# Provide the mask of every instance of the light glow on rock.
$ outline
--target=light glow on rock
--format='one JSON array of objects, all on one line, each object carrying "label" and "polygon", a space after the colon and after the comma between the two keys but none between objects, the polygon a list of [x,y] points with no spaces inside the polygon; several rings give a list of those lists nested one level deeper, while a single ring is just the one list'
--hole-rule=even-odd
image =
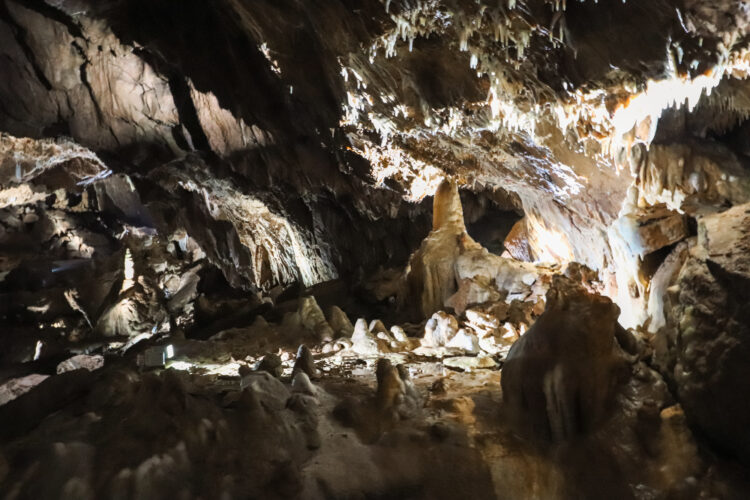
[{"label": "light glow on rock", "polygon": [[198,371],[206,375],[222,376],[227,377],[235,377],[239,376],[239,372],[240,364],[236,362],[224,363],[204,363],[180,360],[166,362],[165,368],[183,371],[190,371],[188,372]]},{"label": "light glow on rock", "polygon": [[557,263],[564,264],[574,260],[574,253],[568,237],[563,232],[556,228],[548,225],[540,218],[527,214],[527,221],[528,241],[533,253],[536,257],[536,262]]},{"label": "light glow on rock", "polygon": [[166,367],[170,369],[173,369],[181,371],[190,371],[195,365],[189,362],[185,361],[173,361],[168,363]]},{"label": "light glow on rock", "polygon": [[692,79],[686,76],[675,76],[662,80],[649,80],[644,91],[631,97],[616,109],[611,119],[616,139],[622,137],[645,119],[651,118],[651,128],[646,143],[650,143],[656,130],[656,124],[663,111],[669,107],[685,105],[692,111],[704,93],[709,96],[711,92],[719,83],[724,73],[723,68],[716,67],[707,72]]},{"label": "light glow on rock", "polygon": [[134,267],[134,263],[130,249],[126,249],[124,257],[124,278],[121,289],[121,293],[133,287],[135,283],[134,279],[135,275]]},{"label": "light glow on rock", "polygon": [[41,340],[37,340],[35,347],[35,351],[33,359],[35,361],[39,360],[43,346],[43,342]]}]

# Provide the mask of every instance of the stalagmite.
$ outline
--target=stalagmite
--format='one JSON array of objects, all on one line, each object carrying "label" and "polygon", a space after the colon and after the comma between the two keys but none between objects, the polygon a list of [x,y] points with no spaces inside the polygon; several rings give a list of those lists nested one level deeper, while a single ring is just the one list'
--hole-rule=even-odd
[{"label": "stalagmite", "polygon": [[579,435],[592,432],[603,420],[617,380],[616,371],[618,360],[615,342],[615,335],[619,310],[608,298],[590,294],[574,283],[558,278],[547,294],[547,306],[544,312],[525,335],[512,346],[503,369],[502,384],[505,410],[510,421],[521,431],[532,438],[547,439],[558,442],[572,439]]},{"label": "stalagmite", "polygon": [[456,183],[446,180],[440,185],[433,198],[433,229],[410,259],[406,272],[405,282],[399,294],[400,305],[413,317],[424,317],[446,307],[452,307],[461,312],[469,305],[478,302],[489,302],[518,289],[526,289],[535,282],[539,270],[531,266],[492,254],[471,238],[466,230],[460,197]]},{"label": "stalagmite", "polygon": [[364,318],[359,318],[356,323],[354,329],[351,339],[352,343],[352,349],[356,352],[362,355],[374,355],[378,353],[379,349],[378,342],[376,336],[370,331],[366,321]]},{"label": "stalagmite", "polygon": [[429,315],[442,307],[444,303],[456,290],[455,261],[465,245],[476,246],[466,233],[463,218],[463,213],[456,183],[444,181],[435,194],[433,202],[433,230],[423,242],[419,250],[411,257],[407,274],[405,289],[401,291],[400,300],[404,307],[411,309],[412,315],[419,316]]},{"label": "stalagmite", "polygon": [[293,376],[300,372],[305,373],[308,377],[317,378],[320,374],[320,372],[315,365],[315,362],[312,354],[309,348],[304,345],[300,345],[297,352],[293,370]]},{"label": "stalagmite", "polygon": [[5,0],[0,3],[0,494],[10,499],[197,498],[630,499],[750,498],[749,368],[750,364],[750,9],[745,2],[722,0],[585,1],[367,0],[343,2]]},{"label": "stalagmite", "polygon": [[283,370],[281,358],[276,354],[270,353],[263,356],[255,369],[259,371],[264,371],[269,373],[278,379],[282,374]]},{"label": "stalagmite", "polygon": [[329,341],[334,338],[334,331],[327,321],[314,296],[310,296],[301,298],[298,310],[302,325],[306,328],[313,331],[320,340]]},{"label": "stalagmite", "polygon": [[346,313],[337,306],[332,306],[328,315],[328,322],[336,335],[337,336],[346,337],[350,337],[355,329]]}]

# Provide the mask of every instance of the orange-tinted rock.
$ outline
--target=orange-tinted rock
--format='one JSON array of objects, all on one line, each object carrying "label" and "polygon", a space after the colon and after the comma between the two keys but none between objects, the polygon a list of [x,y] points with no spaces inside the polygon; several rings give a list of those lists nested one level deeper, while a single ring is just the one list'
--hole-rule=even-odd
[{"label": "orange-tinted rock", "polygon": [[557,278],[547,294],[547,308],[531,328],[511,348],[504,366],[501,378],[505,413],[512,424],[522,433],[532,438],[556,441],[563,441],[594,430],[606,415],[606,407],[616,381],[615,372],[617,361],[615,338],[619,308],[608,298],[592,294],[564,278]]},{"label": "orange-tinted rock", "polygon": [[527,262],[530,262],[534,260],[531,254],[531,250],[526,232],[526,222],[524,217],[514,224],[504,241],[504,246],[506,250],[515,259]]}]

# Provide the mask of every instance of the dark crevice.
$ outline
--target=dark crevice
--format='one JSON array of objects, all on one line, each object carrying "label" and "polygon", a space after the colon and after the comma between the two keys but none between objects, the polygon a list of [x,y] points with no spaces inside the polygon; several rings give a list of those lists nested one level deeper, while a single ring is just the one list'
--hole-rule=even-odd
[{"label": "dark crevice", "polygon": [[87,71],[87,66],[90,62],[90,61],[84,49],[75,41],[71,44],[85,61],[80,65],[79,69],[81,82],[86,88],[94,106],[99,122],[104,124],[104,116],[91,86],[88,80]]},{"label": "dark crevice", "polygon": [[663,263],[679,243],[678,241],[674,243],[663,247],[645,255],[641,259],[640,272],[646,278],[650,280]]},{"label": "dark crevice", "polygon": [[197,110],[190,94],[190,89],[187,80],[177,73],[173,73],[167,76],[169,85],[178,114],[180,122],[182,123],[189,134],[195,149],[210,152],[211,150],[208,139],[200,123]]},{"label": "dark crevice", "polygon": [[[177,69],[172,67],[156,55],[149,51],[138,47],[134,52],[141,59],[167,78],[168,83],[180,121],[189,135],[193,147],[197,150],[211,152],[209,142],[200,122],[197,110],[191,96],[188,81]],[[178,142],[186,143],[184,139]],[[180,135],[175,132],[175,136]]]},{"label": "dark crevice", "polygon": [[[88,93],[96,112],[98,121],[101,125],[107,123],[106,118],[100,106],[93,89],[88,79],[87,68],[90,63],[90,61],[84,49],[79,45],[77,41],[73,41],[72,45],[79,54],[84,60],[79,69],[81,81]],[[120,143],[118,138],[111,126],[108,126],[108,130],[119,147]]]}]

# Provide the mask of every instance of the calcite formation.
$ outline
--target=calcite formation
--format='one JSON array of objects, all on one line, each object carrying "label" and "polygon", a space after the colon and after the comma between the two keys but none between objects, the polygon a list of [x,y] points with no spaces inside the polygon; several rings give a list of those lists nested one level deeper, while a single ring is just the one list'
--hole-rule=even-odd
[{"label": "calcite formation", "polygon": [[696,0],[375,0],[311,2],[303,0],[0,0],[0,495],[9,498],[641,498],[747,498],[750,491],[748,422],[750,246],[750,9],[745,2]]},{"label": "calcite formation", "polygon": [[539,280],[544,271],[533,266],[492,254],[470,237],[466,230],[461,202],[456,184],[445,180],[437,190],[433,202],[433,229],[410,259],[405,275],[405,282],[400,293],[400,303],[412,317],[424,317],[449,305],[463,312],[470,303],[487,302],[503,294],[506,298],[515,296],[525,298],[533,294],[530,287]]},{"label": "calcite formation", "polygon": [[512,345],[503,369],[502,382],[505,407],[509,421],[529,436],[561,442],[592,431],[605,417],[617,378],[618,355],[615,335],[620,309],[607,298],[590,294],[575,284],[560,278],[549,288],[544,312],[524,336]]}]

